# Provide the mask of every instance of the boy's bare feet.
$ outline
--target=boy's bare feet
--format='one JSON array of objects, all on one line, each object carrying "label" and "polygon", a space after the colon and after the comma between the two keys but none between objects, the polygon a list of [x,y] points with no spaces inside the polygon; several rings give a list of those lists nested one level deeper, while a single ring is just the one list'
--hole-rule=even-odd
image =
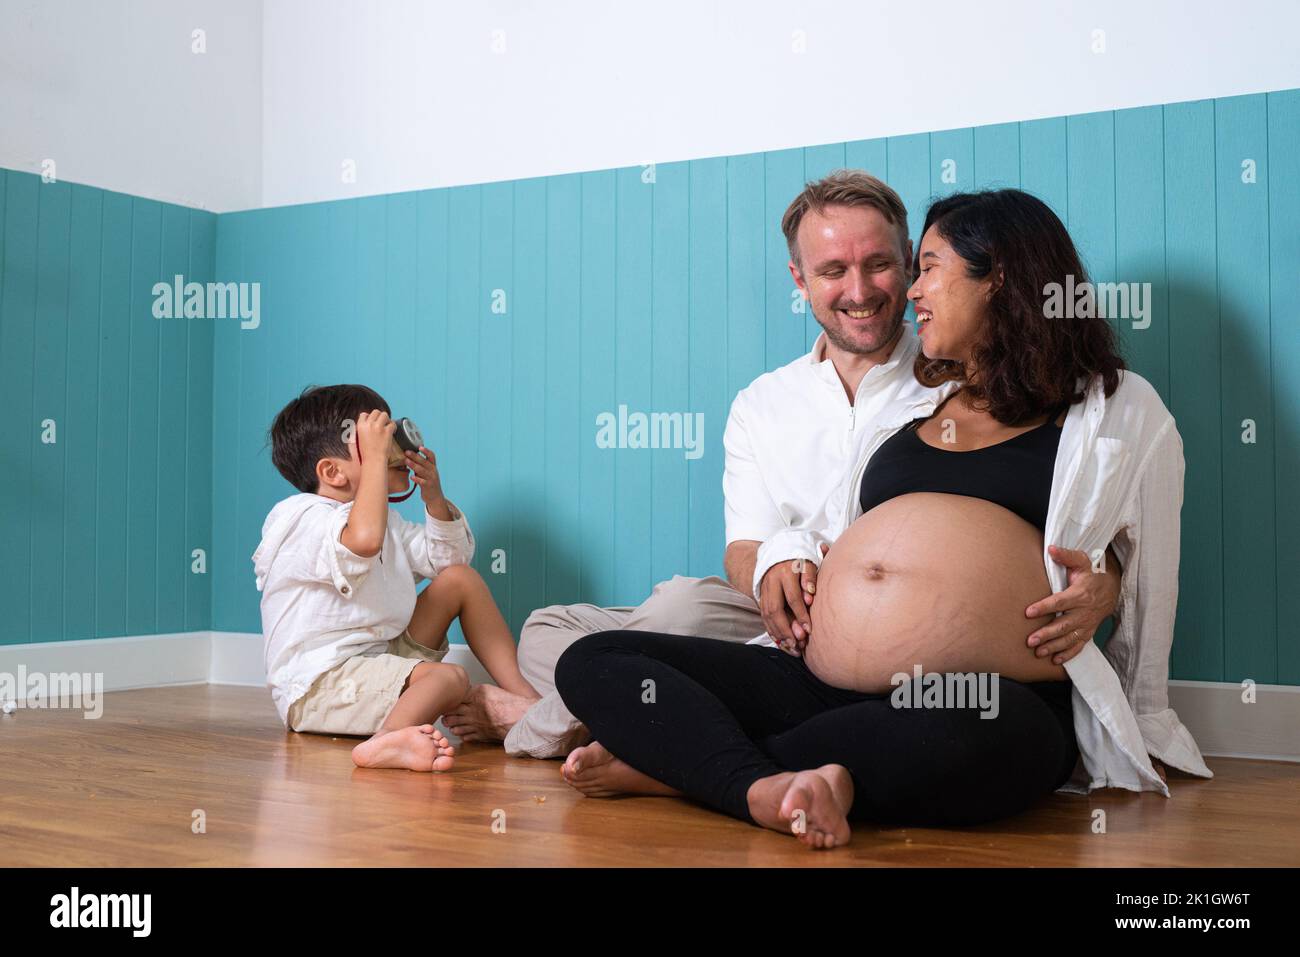
[{"label": "boy's bare feet", "polygon": [[450,770],[454,762],[454,750],[443,734],[430,723],[386,732],[382,731],[355,747],[352,752],[354,762],[358,767],[375,768],[399,768],[422,772]]},{"label": "boy's bare feet", "polygon": [[562,768],[562,775],[567,783],[588,797],[609,797],[625,794],[661,796],[679,796],[680,792],[632,768],[597,742],[593,742],[571,752]]},{"label": "boy's bare feet", "polygon": [[750,788],[747,796],[750,813],[756,823],[783,833],[794,833],[802,843],[811,848],[828,848],[846,844],[850,836],[847,814],[853,802],[853,782],[846,768],[836,764],[828,764],[814,770],[776,774],[756,781]]},{"label": "boy's bare feet", "polygon": [[464,700],[443,715],[443,723],[451,732],[467,742],[502,742],[513,727],[539,698],[532,698],[516,694],[491,684],[480,684],[472,687]]}]

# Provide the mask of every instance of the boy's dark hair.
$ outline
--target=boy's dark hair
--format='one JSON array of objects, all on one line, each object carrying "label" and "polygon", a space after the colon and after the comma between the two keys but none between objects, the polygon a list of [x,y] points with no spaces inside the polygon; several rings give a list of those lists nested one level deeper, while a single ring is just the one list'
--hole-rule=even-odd
[{"label": "boy's dark hair", "polygon": [[391,415],[390,407],[379,394],[364,385],[345,384],[328,386],[310,386],[286,405],[276,416],[269,433],[273,463],[284,478],[302,492],[315,493],[320,485],[315,468],[320,459],[328,457],[350,458],[350,451],[343,438],[346,420],[356,421],[361,413],[379,409]]}]

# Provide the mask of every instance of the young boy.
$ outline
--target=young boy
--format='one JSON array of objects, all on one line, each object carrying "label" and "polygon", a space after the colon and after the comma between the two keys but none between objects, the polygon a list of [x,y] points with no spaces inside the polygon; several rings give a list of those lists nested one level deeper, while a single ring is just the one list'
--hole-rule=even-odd
[{"label": "young boy", "polygon": [[[273,464],[301,492],[274,505],[264,524],[262,541],[253,557],[261,603],[268,683],[281,718],[291,731],[339,735],[370,735],[351,752],[357,766],[445,772],[453,765],[454,749],[432,723],[465,697],[470,684],[463,668],[440,661],[448,650],[446,631],[457,616],[471,649],[501,687],[535,699],[539,696],[518,671],[515,642],[483,579],[469,566],[475,543],[464,516],[444,497],[433,453],[421,446],[419,454],[400,451],[393,438],[396,428],[385,400],[364,385],[308,388],[277,415],[270,432]],[[389,495],[406,491],[410,469],[427,511],[424,526],[407,522],[389,508]],[[432,581],[417,599],[415,583],[426,577]]]}]

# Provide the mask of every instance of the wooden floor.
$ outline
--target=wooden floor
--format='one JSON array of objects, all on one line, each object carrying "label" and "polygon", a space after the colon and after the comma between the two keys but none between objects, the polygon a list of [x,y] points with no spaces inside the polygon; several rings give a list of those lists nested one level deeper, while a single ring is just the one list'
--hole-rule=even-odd
[{"label": "wooden floor", "polygon": [[[562,784],[558,762],[506,758],[500,748],[465,746],[452,773],[436,774],[355,769],[348,754],[355,740],[285,733],[266,691],[212,685],[106,694],[102,718],[86,721],[79,711],[21,710],[0,718],[0,866],[345,865],[485,866],[549,865],[776,865],[1255,866],[1300,864],[1300,765],[1211,758],[1212,782],[1172,774],[1173,798],[1111,790],[1084,796],[1053,796],[1030,813],[996,825],[958,830],[856,828],[851,846],[828,852],[808,852],[790,837],[752,827],[683,801],[657,798],[584,799]],[[1092,834],[1093,808],[1105,808],[1107,834]],[[206,833],[192,832],[195,810],[204,812]]]}]

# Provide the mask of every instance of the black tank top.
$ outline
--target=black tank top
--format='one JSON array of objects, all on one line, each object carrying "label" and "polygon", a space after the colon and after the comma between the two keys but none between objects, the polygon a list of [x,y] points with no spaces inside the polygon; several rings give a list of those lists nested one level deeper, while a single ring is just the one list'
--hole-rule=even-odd
[{"label": "black tank top", "polygon": [[1044,532],[1056,455],[1062,429],[1054,423],[1068,403],[1056,409],[1044,424],[996,444],[970,451],[954,451],[930,446],[915,431],[927,419],[916,419],[884,442],[871,459],[863,475],[860,490],[860,502],[863,513],[892,498],[909,493],[930,492],[963,495],[987,500],[1010,510]]}]

